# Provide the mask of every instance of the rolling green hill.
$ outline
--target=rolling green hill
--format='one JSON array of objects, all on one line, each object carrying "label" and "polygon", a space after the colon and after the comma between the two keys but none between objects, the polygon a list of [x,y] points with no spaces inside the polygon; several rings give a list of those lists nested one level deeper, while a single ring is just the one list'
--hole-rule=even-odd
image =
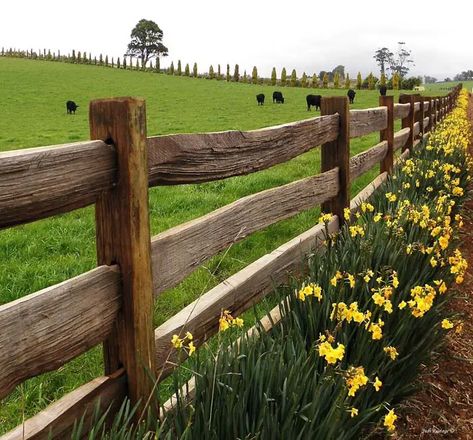
[{"label": "rolling green hill", "polygon": [[[285,105],[271,104],[271,97],[274,87],[212,81],[90,66],[7,58],[0,58],[0,100],[2,107],[0,122],[0,151],[73,142],[88,139],[88,102],[93,99],[117,96],[140,96],[147,100],[148,135],[184,132],[199,132],[234,129],[247,130],[315,116],[315,112],[307,112],[305,98],[308,93],[319,93],[325,95],[345,95],[345,90],[321,90],[294,88],[278,88],[285,94]],[[95,230],[93,208],[89,208],[0,232],[0,305],[81,273],[95,266]],[[259,173],[206,184],[155,188],[150,191],[151,230],[153,234],[206,213],[246,195],[317,173],[319,169],[319,151],[315,150],[284,164]],[[155,321],[156,326],[201,294],[251,262],[315,224],[319,210],[314,209],[270,227],[233,246],[219,265],[221,256],[217,256],[175,288],[161,295],[156,304]],[[101,350],[97,348],[71,362],[58,371],[27,381],[0,405],[0,434],[9,429],[70,390],[102,373]],[[377,91],[359,91],[353,109],[377,106]],[[352,141],[352,155],[375,144],[380,137],[376,134]],[[353,193],[357,191],[377,174],[377,168],[353,184]],[[66,100],[73,100],[80,106],[76,115],[66,115]],[[266,94],[266,105],[257,107],[255,95],[262,92]]]}]

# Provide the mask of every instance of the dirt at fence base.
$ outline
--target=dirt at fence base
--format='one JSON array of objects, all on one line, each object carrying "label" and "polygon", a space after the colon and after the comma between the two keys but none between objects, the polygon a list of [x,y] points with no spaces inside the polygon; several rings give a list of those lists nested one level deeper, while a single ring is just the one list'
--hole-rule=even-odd
[{"label": "dirt at fence base", "polygon": [[[420,391],[410,398],[398,408],[397,412],[399,416],[397,432],[391,438],[396,440],[419,439],[433,440],[440,439],[473,440],[473,184],[470,188],[469,199],[463,208],[464,226],[460,235],[461,241],[460,250],[470,265],[465,276],[464,283],[457,288],[457,297],[452,301],[451,305],[454,312],[460,314],[464,323],[462,334],[449,333],[444,350],[437,355],[432,365],[426,366],[419,380]],[[469,115],[473,127],[473,100],[470,96]],[[470,153],[473,154],[473,138],[470,147]]]}]

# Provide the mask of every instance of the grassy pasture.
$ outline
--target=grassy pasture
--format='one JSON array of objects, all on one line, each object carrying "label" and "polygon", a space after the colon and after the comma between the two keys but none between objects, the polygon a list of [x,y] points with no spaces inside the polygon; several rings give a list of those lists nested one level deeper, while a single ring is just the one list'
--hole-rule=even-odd
[{"label": "grassy pasture", "polygon": [[[424,93],[426,94],[430,93],[436,96],[439,95],[444,95],[448,93],[450,88],[452,88],[460,82],[455,81],[453,82],[441,82],[433,84],[426,84],[424,89],[426,89]],[[464,88],[471,92],[473,89],[473,81],[466,81],[462,83]]]},{"label": "grassy pasture", "polygon": [[[305,98],[308,93],[327,95],[344,95],[346,90],[321,90],[294,88],[279,88],[285,96],[285,105],[272,104],[271,97],[274,87],[221,82],[88,66],[5,58],[0,58],[0,100],[2,104],[0,123],[0,151],[73,142],[88,139],[88,102],[92,99],[116,96],[141,96],[147,100],[148,135],[173,133],[214,131],[231,129],[248,130],[316,116],[316,111],[307,112]],[[95,266],[95,231],[93,206],[67,214],[0,232],[0,305],[81,273]],[[320,170],[319,150],[315,149],[289,162],[255,174],[206,184],[153,188],[150,192],[150,217],[152,234],[200,216],[246,195],[312,175]],[[254,234],[231,248],[217,269],[221,256],[212,259],[178,286],[160,296],[155,306],[155,324],[159,325],[198,296],[248,264],[314,225],[318,216],[318,209],[313,209]],[[5,432],[67,392],[102,373],[101,349],[97,348],[74,360],[59,370],[28,381],[0,404],[0,434]],[[353,108],[375,107],[378,102],[378,93],[374,91],[358,91]],[[379,141],[378,133],[351,141],[352,155],[370,147]],[[375,169],[353,183],[352,192],[356,193],[376,175],[379,170]],[[65,102],[70,99],[80,105],[76,115],[66,115]],[[257,107],[255,95],[261,92],[266,94],[266,105]]]}]

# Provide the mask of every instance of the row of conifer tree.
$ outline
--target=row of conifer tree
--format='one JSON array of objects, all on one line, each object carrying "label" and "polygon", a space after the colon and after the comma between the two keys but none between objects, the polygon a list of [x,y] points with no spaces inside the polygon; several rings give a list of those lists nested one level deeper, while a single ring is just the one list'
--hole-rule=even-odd
[{"label": "row of conifer tree", "polygon": [[168,68],[161,68],[159,56],[154,62],[150,61],[147,66],[141,66],[139,57],[134,60],[129,57],[117,58],[100,55],[92,57],[91,53],[72,50],[72,52],[66,55],[46,49],[36,51],[30,50],[5,49],[1,48],[0,56],[23,58],[51,61],[57,61],[78,64],[85,64],[116,68],[137,70],[179,76],[195,77],[227,81],[257,84],[265,84],[296,87],[329,88],[353,88],[374,90],[377,85],[385,85],[393,89],[399,89],[400,79],[396,73],[388,82],[388,78],[383,73],[379,79],[371,73],[364,79],[359,71],[355,81],[350,78],[348,73],[343,77],[336,71],[333,76],[333,80],[329,82],[329,75],[326,71],[321,78],[316,74],[309,76],[304,72],[300,78],[294,68],[288,76],[286,68],[282,68],[279,78],[274,66],[270,78],[259,77],[256,65],[249,76],[245,70],[242,75],[238,64],[235,65],[232,72],[229,64],[227,64],[225,73],[222,72],[221,65],[217,64],[217,70],[211,64],[207,72],[199,74],[197,63],[193,64],[192,71],[188,62],[182,69],[182,63],[178,59],[176,67],[172,61]]}]

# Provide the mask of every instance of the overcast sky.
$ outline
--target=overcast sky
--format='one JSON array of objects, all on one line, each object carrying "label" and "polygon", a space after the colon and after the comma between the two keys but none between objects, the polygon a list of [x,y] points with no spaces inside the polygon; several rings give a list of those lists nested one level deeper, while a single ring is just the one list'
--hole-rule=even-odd
[{"label": "overcast sky", "polygon": [[73,49],[90,52],[94,55],[122,56],[126,50],[132,28],[143,18],[155,21],[164,32],[163,44],[169,48],[169,56],[163,59],[161,65],[165,66],[180,59],[184,65],[198,63],[199,72],[207,71],[211,63],[215,68],[220,63],[224,72],[226,64],[239,64],[241,74],[245,69],[250,73],[253,66],[257,65],[260,75],[269,76],[274,65],[279,77],[282,66],[290,72],[295,67],[298,76],[331,69],[341,63],[353,79],[360,70],[365,77],[370,71],[379,73],[373,58],[375,50],[385,46],[395,51],[398,41],[404,41],[411,51],[415,64],[410,73],[416,75],[430,75],[442,79],[473,67],[472,35],[473,7],[471,0],[441,2],[421,2],[409,0],[383,1],[340,1],[318,0],[281,1],[241,0],[235,1],[141,0],[125,1],[93,0],[3,0],[0,9],[0,46],[22,48],[44,48],[67,53]]}]

